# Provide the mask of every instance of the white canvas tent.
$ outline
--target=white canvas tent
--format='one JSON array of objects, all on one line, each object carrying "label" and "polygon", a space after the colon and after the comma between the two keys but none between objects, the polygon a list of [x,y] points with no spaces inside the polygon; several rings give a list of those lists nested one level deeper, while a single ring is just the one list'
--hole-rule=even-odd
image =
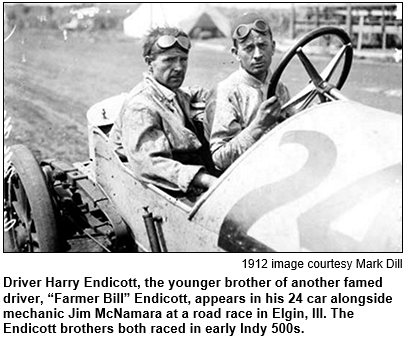
[{"label": "white canvas tent", "polygon": [[204,3],[143,3],[137,10],[124,20],[124,32],[127,36],[137,38],[142,38],[150,28],[160,26],[174,26],[183,29],[186,33],[191,34],[196,30],[200,32],[210,30],[212,34],[214,31],[226,37],[230,35],[230,27],[229,20],[220,12],[216,8]]}]

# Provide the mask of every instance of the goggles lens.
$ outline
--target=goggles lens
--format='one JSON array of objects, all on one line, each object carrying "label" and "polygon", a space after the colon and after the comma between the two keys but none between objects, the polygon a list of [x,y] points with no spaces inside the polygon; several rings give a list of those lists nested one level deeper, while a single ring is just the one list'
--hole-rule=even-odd
[{"label": "goggles lens", "polygon": [[248,24],[242,24],[237,27],[234,32],[233,37],[234,39],[241,40],[245,39],[250,33],[253,28],[256,31],[261,33],[265,33],[270,30],[268,23],[263,20],[259,19],[260,20],[256,20],[254,23]]},{"label": "goggles lens", "polygon": [[159,38],[156,43],[161,49],[168,49],[172,47],[177,43],[182,48],[187,51],[189,51],[191,47],[191,44],[190,39],[184,36],[175,37],[171,35],[166,35]]}]

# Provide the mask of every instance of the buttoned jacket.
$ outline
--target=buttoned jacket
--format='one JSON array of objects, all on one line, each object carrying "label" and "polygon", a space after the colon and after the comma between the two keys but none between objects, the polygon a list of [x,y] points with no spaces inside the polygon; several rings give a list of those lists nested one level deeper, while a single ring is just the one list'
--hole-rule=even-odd
[{"label": "buttoned jacket", "polygon": [[[260,81],[241,68],[226,79],[218,84],[211,93],[206,106],[205,132],[206,138],[210,140],[210,147],[214,163],[217,169],[222,170],[226,169],[256,142],[246,128],[255,118],[261,104],[266,98],[271,71],[265,83]],[[289,100],[289,93],[286,87],[280,82],[277,87],[276,94],[282,106]],[[270,126],[270,129],[275,126]]]},{"label": "buttoned jacket", "polygon": [[190,108],[192,95],[181,90],[173,92],[159,84],[149,75],[145,75],[144,80],[129,93],[126,102],[117,119],[110,134],[110,139],[117,151],[123,152],[127,157],[134,173],[138,179],[146,183],[151,183],[170,191],[176,191],[187,192],[196,174],[204,168],[202,160],[199,153],[202,145],[194,130]]}]

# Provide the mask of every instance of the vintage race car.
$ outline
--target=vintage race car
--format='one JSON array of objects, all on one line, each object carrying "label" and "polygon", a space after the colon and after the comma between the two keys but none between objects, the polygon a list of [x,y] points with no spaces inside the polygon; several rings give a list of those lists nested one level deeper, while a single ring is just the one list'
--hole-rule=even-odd
[{"label": "vintage race car", "polygon": [[[289,109],[294,106],[299,113],[280,123],[250,149],[219,177],[216,185],[206,192],[196,201],[190,201],[185,196],[172,195],[155,186],[138,181],[127,162],[115,153],[108,140],[108,133],[125,100],[125,94],[113,97],[96,104],[88,112],[90,161],[69,166],[57,160],[44,160],[39,165],[24,145],[13,146],[12,168],[5,180],[5,208],[9,221],[4,229],[5,251],[66,251],[68,240],[83,236],[90,237],[106,251],[201,252],[227,251],[232,252],[395,252],[402,251],[402,123],[400,115],[369,107],[348,99],[339,93],[350,71],[353,54],[350,39],[342,29],[326,27],[311,32],[298,41],[285,55],[274,73],[268,96],[273,95],[282,73],[293,57],[298,56],[312,81],[282,109]],[[306,45],[326,34],[337,36],[343,46],[322,73],[318,73],[306,55]],[[343,67],[335,85],[329,82],[340,61]],[[321,99],[320,105],[310,105],[316,97]]]}]

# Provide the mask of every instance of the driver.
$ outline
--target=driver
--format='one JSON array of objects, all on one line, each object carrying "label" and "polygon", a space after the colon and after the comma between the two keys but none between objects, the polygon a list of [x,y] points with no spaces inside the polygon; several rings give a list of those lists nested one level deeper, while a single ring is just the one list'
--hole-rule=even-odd
[{"label": "driver", "polygon": [[232,32],[233,45],[231,52],[240,64],[240,68],[217,86],[211,93],[206,106],[206,113],[205,128],[206,138],[210,140],[210,146],[214,164],[218,170],[224,171],[240,156],[266,133],[276,125],[278,118],[281,114],[281,106],[289,100],[289,94],[287,88],[281,83],[277,84],[276,97],[266,98],[270,79],[272,75],[270,68],[275,49],[275,44],[268,21],[261,15],[257,13],[247,13],[233,21]]},{"label": "driver", "polygon": [[205,171],[211,160],[209,150],[204,158],[203,140],[197,137],[198,131],[191,117],[192,95],[180,89],[185,77],[188,63],[188,56],[191,45],[189,38],[186,33],[176,28],[165,27],[152,29],[143,41],[143,56],[148,66],[148,73],[144,75],[144,80],[131,91],[116,121],[110,134],[110,140],[118,153],[122,151],[128,159],[131,167],[138,179],[147,183],[152,183],[164,189],[172,192],[197,193],[202,189],[206,189],[213,185],[216,179]]}]

